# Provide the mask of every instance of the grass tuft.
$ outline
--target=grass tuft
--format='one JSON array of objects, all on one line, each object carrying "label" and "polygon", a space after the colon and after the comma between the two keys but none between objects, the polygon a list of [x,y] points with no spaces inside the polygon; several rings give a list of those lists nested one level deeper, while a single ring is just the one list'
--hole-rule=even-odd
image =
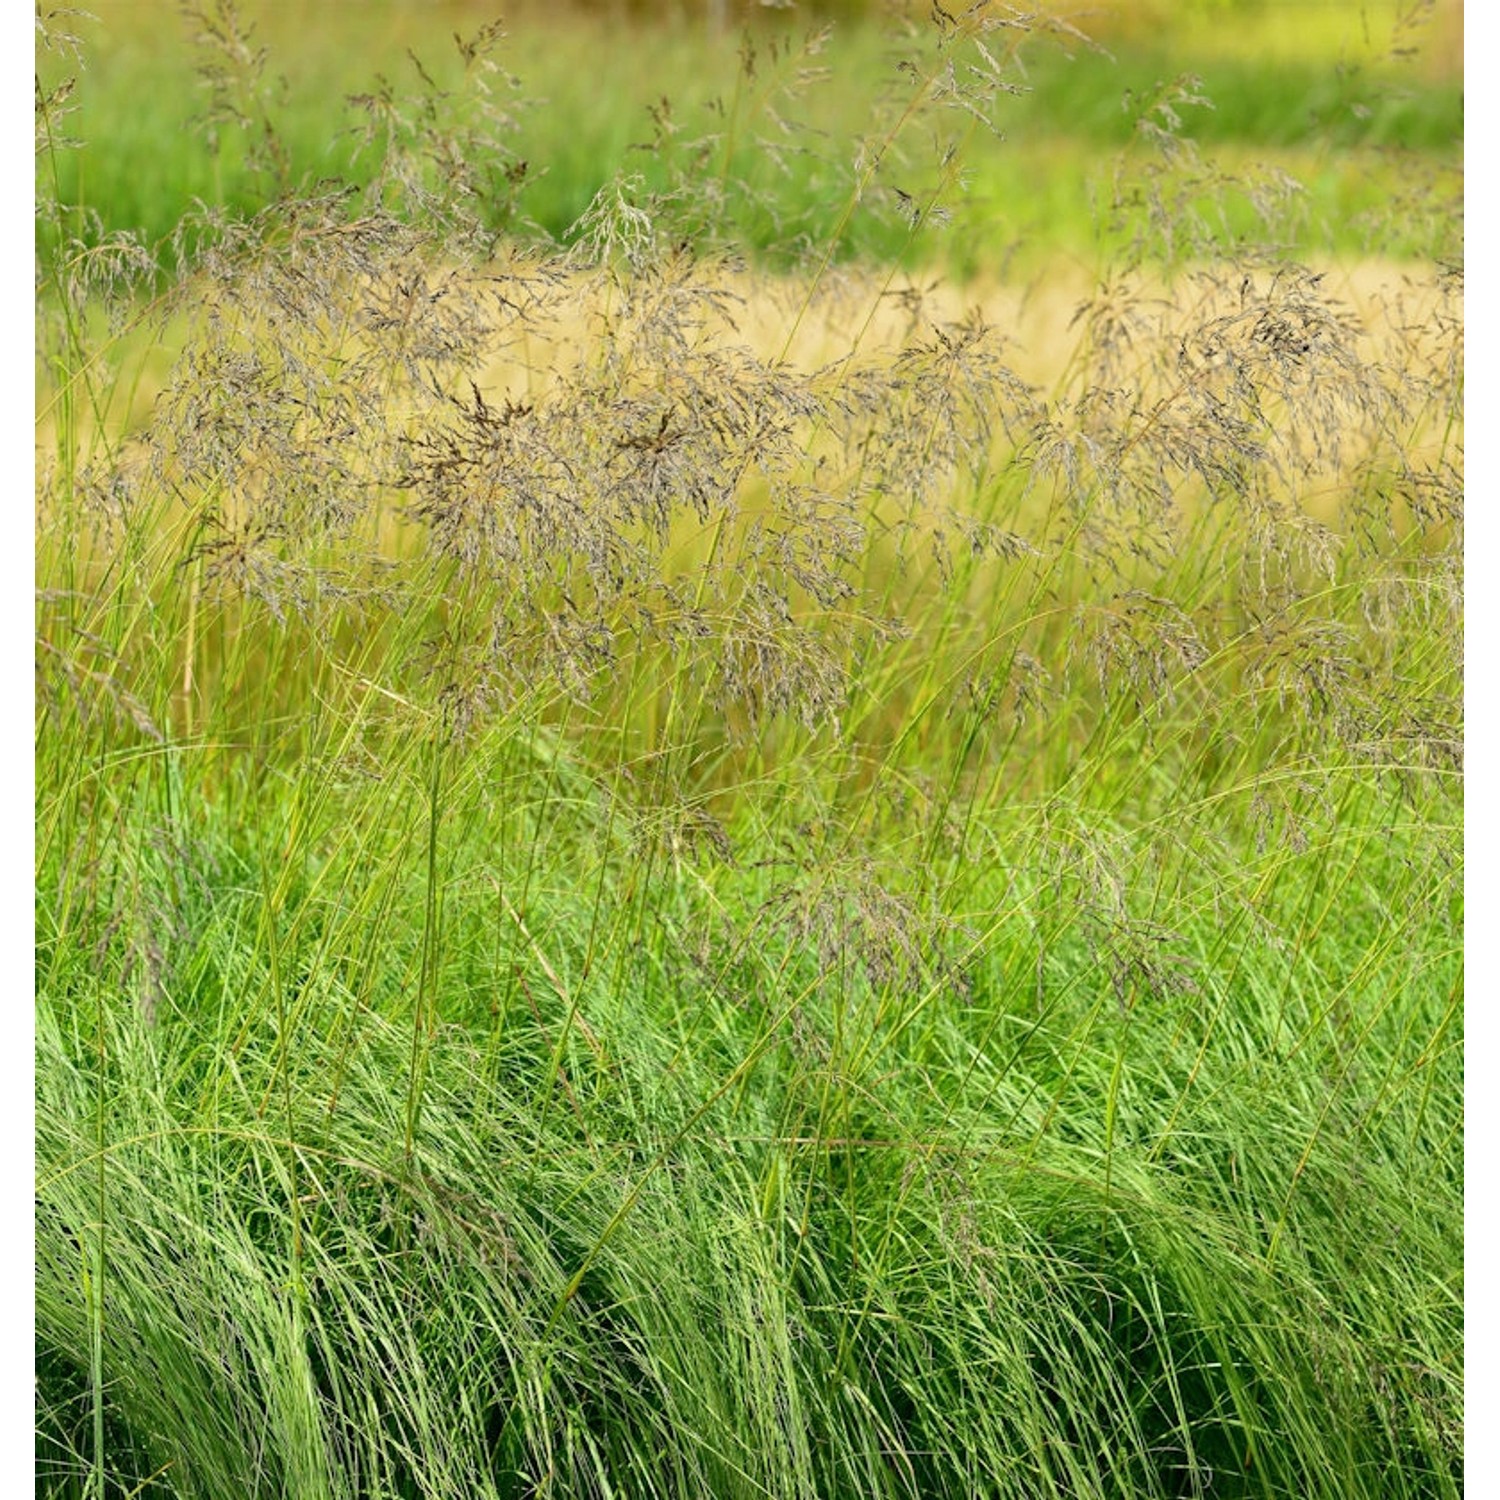
[{"label": "grass tuft", "polygon": [[[84,196],[60,85],[38,88],[36,1489],[52,1497],[992,1496],[1447,1497],[1462,1493],[1462,268],[1457,258],[1355,271],[1290,255],[1284,196],[1256,199],[1189,129],[1197,84],[1153,91],[1105,171],[1089,275],[955,288],[942,223],[963,227],[965,167],[1011,119],[1042,22],[986,5],[901,28],[870,92],[863,31],[748,31],[710,131],[658,104],[653,142],[551,227],[529,198],[540,169],[497,26],[460,36],[448,65],[361,89],[347,161],[308,171],[251,21],[227,0],[192,11],[218,189],[160,233]],[[1453,203],[1431,178],[1431,250],[1450,253]],[[825,85],[857,128],[795,111]],[[42,15],[42,51],[91,57]]]}]

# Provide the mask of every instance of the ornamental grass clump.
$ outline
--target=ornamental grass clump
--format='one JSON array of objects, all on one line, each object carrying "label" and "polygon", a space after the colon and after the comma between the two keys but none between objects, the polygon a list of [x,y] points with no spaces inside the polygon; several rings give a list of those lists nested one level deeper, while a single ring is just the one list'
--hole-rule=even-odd
[{"label": "ornamental grass clump", "polygon": [[[527,214],[544,167],[515,148],[527,101],[494,25],[348,101],[345,176],[299,177],[253,28],[227,0],[191,10],[215,150],[243,150],[264,190],[253,212],[205,203],[160,245],[122,240],[61,199],[65,90],[39,90],[37,606],[37,1492],[50,1495],[567,1496],[1456,1496],[1461,1490],[1462,270],[1456,257],[1369,290],[1349,277],[1208,224],[1206,202],[1237,191],[1186,139],[1192,87],[1145,101],[1108,210],[1131,224],[1040,352],[986,309],[988,290],[927,275],[973,132],[996,130],[1046,23],[995,4],[906,26],[859,140],[819,133],[816,97],[841,87],[837,31],[747,33],[736,90],[701,131],[660,103],[647,141],[559,241]],[[819,237],[777,187],[795,169],[838,206]],[[43,47],[70,47],[59,16],[38,16]]]}]

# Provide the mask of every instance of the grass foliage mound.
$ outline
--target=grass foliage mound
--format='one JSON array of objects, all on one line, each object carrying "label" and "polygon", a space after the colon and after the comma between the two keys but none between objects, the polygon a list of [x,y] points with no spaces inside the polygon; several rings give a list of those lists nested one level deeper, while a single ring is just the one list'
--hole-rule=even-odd
[{"label": "grass foliage mound", "polygon": [[[304,1497],[1456,1497],[1462,1485],[1462,284],[1451,260],[1366,296],[1253,244],[1226,258],[1196,205],[1213,186],[1167,102],[1127,163],[1136,214],[1045,381],[1019,370],[1000,328],[892,269],[843,267],[843,238],[899,150],[932,161],[923,196],[892,197],[910,261],[940,228],[970,131],[1003,121],[1023,19],[987,5],[909,33],[825,236],[788,228],[774,272],[743,263],[730,228],[750,200],[731,135],[766,120],[731,111],[717,151],[662,189],[623,175],[600,191],[565,243],[494,222],[507,166],[467,114],[370,93],[367,171],[186,220],[167,251],[107,229],[64,195],[58,92],[39,93],[44,232],[37,514],[37,1493],[51,1496]],[[490,88],[491,30],[459,43],[472,78]],[[219,5],[221,57],[247,61]]]}]

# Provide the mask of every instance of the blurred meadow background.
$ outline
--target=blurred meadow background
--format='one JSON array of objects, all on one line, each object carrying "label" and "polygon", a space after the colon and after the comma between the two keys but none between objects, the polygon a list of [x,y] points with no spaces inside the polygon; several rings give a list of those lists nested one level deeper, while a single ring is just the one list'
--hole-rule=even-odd
[{"label": "blurred meadow background", "polygon": [[63,1497],[1317,1497],[1451,1497],[1462,1493],[1463,47],[1458,0],[1147,0],[1061,9],[965,4],[353,0],[36,7],[36,1494]]}]

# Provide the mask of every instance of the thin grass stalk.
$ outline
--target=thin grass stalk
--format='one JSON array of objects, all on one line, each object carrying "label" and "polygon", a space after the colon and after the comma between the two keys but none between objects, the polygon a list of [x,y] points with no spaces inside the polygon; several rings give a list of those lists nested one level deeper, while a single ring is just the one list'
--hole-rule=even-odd
[{"label": "thin grass stalk", "polygon": [[429,747],[429,767],[422,941],[417,990],[413,1005],[411,1049],[407,1089],[404,1157],[410,1168],[419,1131],[427,1068],[427,1058],[436,1031],[437,975],[440,946],[441,900],[440,894],[439,831],[444,808],[442,798],[444,753],[448,738],[445,725],[432,735]]}]

